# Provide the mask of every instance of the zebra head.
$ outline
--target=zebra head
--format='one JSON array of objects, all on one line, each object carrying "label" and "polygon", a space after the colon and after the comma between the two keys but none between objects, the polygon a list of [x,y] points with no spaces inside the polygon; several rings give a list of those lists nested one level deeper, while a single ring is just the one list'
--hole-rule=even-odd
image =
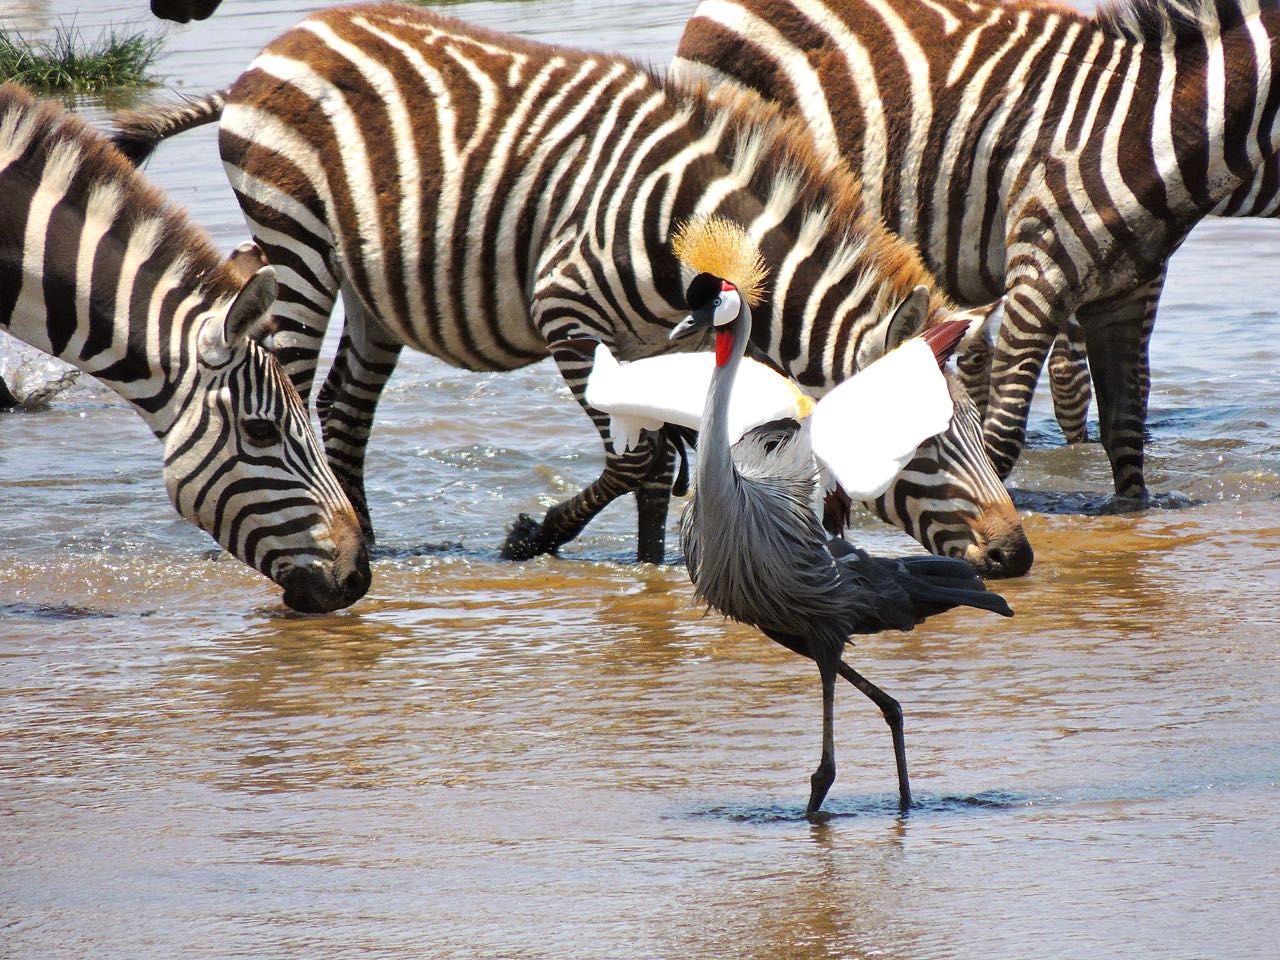
[{"label": "zebra head", "polygon": [[301,612],[326,612],[350,605],[366,593],[371,580],[366,548],[354,510],[328,466],[301,399],[273,356],[253,339],[264,331],[266,313],[276,298],[276,273],[252,250],[243,247],[231,258],[249,279],[232,297],[218,297],[193,323],[195,361],[185,397],[165,438],[164,476],[169,496],[179,513],[212,535],[224,548],[283,587],[285,604]]},{"label": "zebra head", "polygon": [[[986,578],[1020,577],[1029,570],[1035,557],[1011,499],[984,449],[982,416],[974,402],[965,362],[971,351],[987,343],[984,327],[1003,301],[999,301],[973,309],[948,311],[948,318],[965,320],[970,326],[956,353],[957,371],[944,370],[955,413],[947,430],[918,447],[915,458],[899,473],[891,487],[877,500],[863,504],[885,521],[903,529],[935,554],[966,559]],[[923,286],[896,311],[886,334],[886,349],[919,331],[925,316],[926,303]],[[985,367],[980,385],[986,389]],[[916,318],[910,317],[914,305]]]},{"label": "zebra head", "polygon": [[958,377],[976,407],[980,418],[985,419],[988,404],[992,361],[994,346],[989,328],[991,319],[1004,304],[1002,298],[990,304],[966,310],[958,311],[953,315],[958,319],[967,319],[970,324],[969,329],[954,355]]},{"label": "zebra head", "polygon": [[901,528],[937,555],[963,557],[986,578],[1020,577],[1030,569],[1034,555],[1012,501],[984,450],[981,419],[970,397],[954,373],[947,370],[947,380],[955,410],[949,429],[921,445],[912,461],[899,473],[892,486],[878,499],[864,504],[883,520]]}]

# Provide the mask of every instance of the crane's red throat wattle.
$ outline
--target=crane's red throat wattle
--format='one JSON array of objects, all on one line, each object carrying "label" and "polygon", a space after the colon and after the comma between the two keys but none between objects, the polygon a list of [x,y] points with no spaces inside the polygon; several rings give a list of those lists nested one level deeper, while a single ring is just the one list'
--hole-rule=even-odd
[{"label": "crane's red throat wattle", "polygon": [[716,364],[721,367],[727,364],[733,347],[733,332],[730,330],[718,330],[716,333]]}]

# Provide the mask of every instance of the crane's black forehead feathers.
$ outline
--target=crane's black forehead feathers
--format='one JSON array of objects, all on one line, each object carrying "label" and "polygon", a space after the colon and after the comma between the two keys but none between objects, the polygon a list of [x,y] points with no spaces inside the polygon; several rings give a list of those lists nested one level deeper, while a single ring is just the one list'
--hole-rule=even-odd
[{"label": "crane's black forehead feathers", "polygon": [[694,277],[687,288],[686,297],[688,310],[695,311],[707,306],[721,294],[721,279],[709,273],[703,272]]}]

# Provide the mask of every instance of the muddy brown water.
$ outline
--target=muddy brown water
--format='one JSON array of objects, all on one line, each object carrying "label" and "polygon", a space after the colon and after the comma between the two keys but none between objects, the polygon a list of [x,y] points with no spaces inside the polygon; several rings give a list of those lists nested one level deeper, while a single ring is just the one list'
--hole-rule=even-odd
[{"label": "muddy brown water", "polygon": [[[594,477],[600,454],[591,428],[547,366],[483,377],[407,355],[381,409],[370,457],[370,497],[380,534],[369,597],[332,617],[290,616],[274,588],[173,514],[159,479],[160,448],[123,404],[91,382],[78,383],[44,410],[0,417],[0,957],[851,958],[1274,957],[1280,934],[1280,560],[1280,314],[1276,307],[1277,224],[1208,222],[1176,257],[1155,343],[1149,476],[1167,508],[1107,516],[1108,472],[1097,444],[1063,448],[1046,406],[1036,407],[1030,448],[1012,479],[1038,556],[1030,577],[1000,585],[1018,611],[1012,622],[954,612],[908,634],[867,637],[849,657],[904,704],[917,810],[897,815],[889,736],[873,706],[847,687],[838,694],[838,777],[821,824],[800,818],[820,743],[817,671],[760,636],[695,609],[682,565],[635,567],[633,508],[616,505],[560,558],[513,566],[495,559],[504,529],[519,511],[540,511]],[[601,5],[565,1],[452,5],[456,14],[535,36],[668,60],[691,4]],[[307,3],[229,0],[210,22],[172,30],[160,68],[179,90],[204,90],[230,81],[263,42],[307,12]],[[149,173],[230,249],[245,233],[205,131],[170,143]],[[0,3],[0,15],[36,32],[75,12],[75,3]],[[912,543],[868,519],[856,535],[873,550],[910,551]],[[86,32],[144,5],[113,0],[76,15]],[[0,370],[43,376],[42,362],[6,340]]]}]

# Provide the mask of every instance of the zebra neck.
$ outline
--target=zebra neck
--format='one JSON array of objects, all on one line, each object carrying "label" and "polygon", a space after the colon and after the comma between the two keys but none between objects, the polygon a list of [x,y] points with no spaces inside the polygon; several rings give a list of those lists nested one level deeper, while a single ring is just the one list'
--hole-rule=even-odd
[{"label": "zebra neck", "polygon": [[[33,258],[26,256],[16,297],[7,304],[0,301],[0,327],[15,337],[91,375],[131,404],[157,436],[164,436],[177,414],[178,398],[188,395],[197,375],[195,368],[197,352],[195,321],[209,309],[212,298],[207,292],[193,291],[177,265],[158,271],[129,270],[127,255],[115,264],[102,246],[91,259],[87,277],[58,270],[43,274],[27,269]],[[42,258],[45,265],[58,260],[56,251]]]}]

